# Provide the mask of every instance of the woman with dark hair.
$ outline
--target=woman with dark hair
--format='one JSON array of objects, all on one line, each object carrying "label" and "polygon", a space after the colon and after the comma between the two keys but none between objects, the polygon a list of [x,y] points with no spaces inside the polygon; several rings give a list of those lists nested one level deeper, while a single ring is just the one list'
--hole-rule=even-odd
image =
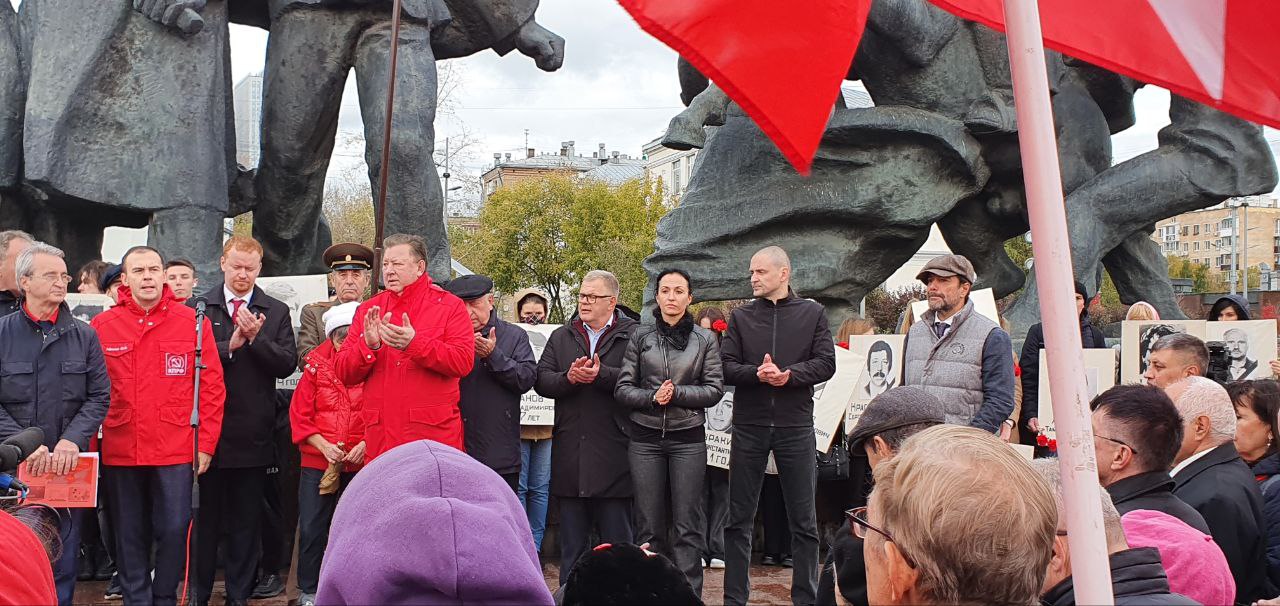
[{"label": "woman with dark hair", "polygon": [[78,282],[77,292],[84,294],[103,294],[103,290],[100,290],[99,283],[104,271],[108,268],[108,264],[99,260],[93,260],[83,265],[79,270],[76,275]]},{"label": "woman with dark hair", "polygon": [[1246,321],[1251,319],[1248,304],[1244,297],[1237,295],[1227,295],[1218,299],[1211,308],[1208,317],[1208,321]]},{"label": "woman with dark hair", "polygon": [[[629,456],[638,521],[637,543],[650,543],[671,558],[688,579],[699,596],[703,585],[701,560],[705,547],[704,511],[702,507],[704,470],[706,463],[704,410],[720,401],[724,391],[719,347],[713,332],[695,324],[687,309],[692,302],[690,275],[681,270],[665,270],[657,276],[655,324],[639,328],[632,334],[615,389],[615,399],[630,409],[630,436]],[[666,518],[668,488],[676,540],[673,546],[666,545],[669,527]]]},{"label": "woman with dark hair", "polygon": [[1267,531],[1267,546],[1268,574],[1273,585],[1280,586],[1280,452],[1277,448],[1276,438],[1280,433],[1277,416],[1280,412],[1280,383],[1269,380],[1242,381],[1228,384],[1227,389],[1235,407],[1237,422],[1235,445],[1241,456],[1251,467],[1263,496],[1263,510]]}]

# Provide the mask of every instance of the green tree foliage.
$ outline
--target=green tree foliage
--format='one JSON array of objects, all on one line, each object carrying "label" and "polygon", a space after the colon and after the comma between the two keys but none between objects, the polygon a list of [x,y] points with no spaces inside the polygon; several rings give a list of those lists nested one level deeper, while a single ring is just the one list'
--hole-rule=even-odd
[{"label": "green tree foliage", "polygon": [[562,322],[573,308],[573,294],[583,274],[594,269],[603,269],[617,274],[622,288],[620,303],[639,309],[647,279],[640,262],[653,252],[658,219],[666,212],[661,185],[638,179],[616,186],[561,174],[524,181],[498,189],[487,199],[479,215],[480,228],[470,233],[455,232],[453,245],[456,257],[469,267],[492,278],[497,290],[510,293],[534,285],[551,295],[551,321]]}]

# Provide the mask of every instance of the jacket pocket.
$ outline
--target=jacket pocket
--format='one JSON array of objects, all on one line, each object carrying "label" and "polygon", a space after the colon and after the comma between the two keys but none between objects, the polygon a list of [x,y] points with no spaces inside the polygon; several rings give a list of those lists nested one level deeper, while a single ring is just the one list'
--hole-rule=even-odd
[{"label": "jacket pocket", "polygon": [[34,402],[36,398],[36,387],[33,364],[29,362],[7,362],[0,365],[0,402],[12,403],[27,402]]},{"label": "jacket pocket", "polygon": [[160,408],[159,417],[161,421],[173,425],[190,427],[190,422],[191,408],[179,406],[164,406]]},{"label": "jacket pocket", "polygon": [[132,379],[134,375],[133,368],[135,353],[134,343],[122,342],[102,342],[103,353],[109,375],[113,383],[126,379]]},{"label": "jacket pocket", "polygon": [[379,425],[381,424],[380,411],[376,410],[365,409],[361,412],[364,423],[368,427]]},{"label": "jacket pocket", "polygon": [[132,409],[113,405],[108,409],[108,413],[103,422],[103,426],[111,428],[120,426],[130,422],[132,419]]},{"label": "jacket pocket", "polygon": [[87,397],[87,365],[81,361],[62,361],[61,366],[62,398],[64,402],[81,402]]},{"label": "jacket pocket", "polygon": [[458,416],[453,407],[443,406],[437,406],[435,407],[426,407],[414,408],[409,410],[409,423],[438,427],[444,426]]}]

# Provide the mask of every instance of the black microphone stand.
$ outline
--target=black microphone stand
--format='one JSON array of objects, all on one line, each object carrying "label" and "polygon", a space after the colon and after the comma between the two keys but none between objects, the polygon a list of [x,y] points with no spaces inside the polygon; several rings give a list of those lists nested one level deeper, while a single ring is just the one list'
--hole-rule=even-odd
[{"label": "black microphone stand", "polygon": [[193,448],[191,502],[191,516],[190,529],[191,539],[188,544],[187,602],[191,604],[191,597],[195,590],[195,584],[191,579],[197,575],[196,556],[198,551],[195,547],[198,540],[197,527],[200,505],[199,466],[199,439],[201,383],[202,371],[205,367],[202,359],[204,326],[206,303],[202,297],[196,301],[196,325],[195,330],[196,340],[194,350],[194,376],[193,405],[190,420],[192,430]]}]

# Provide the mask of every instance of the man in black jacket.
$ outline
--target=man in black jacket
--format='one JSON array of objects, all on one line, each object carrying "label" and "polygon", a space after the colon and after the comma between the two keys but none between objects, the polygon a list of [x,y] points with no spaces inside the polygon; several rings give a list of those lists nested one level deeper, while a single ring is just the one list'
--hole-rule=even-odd
[{"label": "man in black jacket", "polygon": [[1166,391],[1184,419],[1184,433],[1171,475],[1175,482],[1174,494],[1199,511],[1205,519],[1213,538],[1225,555],[1236,583],[1238,604],[1276,596],[1276,591],[1268,579],[1265,552],[1265,519],[1262,513],[1262,501],[1257,482],[1250,470],[1240,457],[1233,443],[1236,425],[1234,408],[1226,390],[1206,377],[1193,376],[1167,387]]},{"label": "man in black jacket", "polygon": [[207,603],[212,592],[220,532],[226,530],[225,568],[227,604],[243,604],[251,597],[260,556],[261,520],[268,467],[274,462],[273,433],[275,423],[276,379],[289,377],[296,362],[296,347],[288,306],[264,293],[255,283],[261,269],[262,248],[254,239],[235,236],[226,242],[221,262],[225,282],[205,296],[218,350],[204,355],[219,355],[224,370],[227,396],[221,436],[210,470],[200,477],[200,513],[196,536],[198,557],[193,586],[197,605]]},{"label": "man in black jacket", "polygon": [[632,329],[638,324],[617,310],[619,283],[612,273],[596,270],[585,275],[578,293],[578,317],[552,333],[538,362],[536,388],[538,395],[555,400],[550,493],[558,499],[560,509],[561,585],[565,583],[577,559],[591,547],[588,543],[593,525],[603,543],[633,543],[632,508],[633,489],[628,458],[627,412],[613,397]]},{"label": "man in black jacket", "polygon": [[1121,515],[1137,510],[1153,510],[1169,514],[1206,535],[1211,532],[1201,513],[1173,494],[1175,483],[1167,471],[1172,467],[1183,437],[1182,419],[1177,409],[1163,390],[1152,386],[1123,385],[1114,387],[1099,395],[1091,402],[1094,446],[1100,484],[1106,488]]},{"label": "man in black jacket", "polygon": [[[1130,548],[1125,535],[1120,514],[1107,493],[1101,493],[1102,519],[1108,551],[1113,595],[1117,606],[1159,605],[1164,606],[1193,606],[1200,603],[1185,596],[1171,592],[1168,578],[1162,564],[1160,552],[1154,547]],[[1059,515],[1052,556],[1044,582],[1041,603],[1050,606],[1073,606],[1077,603],[1073,583],[1070,548],[1066,528],[1066,511],[1063,505],[1061,477],[1058,462],[1053,459],[1039,459],[1031,464],[1053,490]]]},{"label": "man in black jacket", "polygon": [[21,309],[18,300],[20,294],[17,277],[15,271],[15,265],[18,255],[34,242],[34,238],[25,232],[17,230],[0,231],[0,318]]},{"label": "man in black jacket", "polygon": [[772,451],[777,466],[791,527],[793,559],[792,602],[812,605],[816,594],[818,544],[815,503],[816,472],[813,415],[813,388],[835,375],[835,348],[821,304],[797,297],[790,289],[791,266],[786,251],[773,245],[759,251],[751,259],[750,270],[753,301],[733,311],[721,345],[725,383],[736,387],[730,462],[730,516],[725,530],[726,566],[724,601],[728,604],[747,604],[750,591],[749,568],[754,521],[768,457]]},{"label": "man in black jacket", "polygon": [[[1045,347],[1042,323],[1036,323],[1028,330],[1019,360],[1021,375],[1022,396],[1021,419],[1019,423],[1021,428],[1020,437],[1023,444],[1034,445],[1036,437],[1041,428],[1038,421],[1039,409],[1039,381],[1040,351]],[[1103,333],[1091,325],[1088,311],[1089,295],[1086,287],[1078,280],[1075,284],[1075,298],[1083,348],[1105,349],[1107,347]]]},{"label": "man in black jacket", "polygon": [[[64,475],[77,467],[79,454],[85,450],[109,410],[110,384],[98,336],[89,326],[75,319],[65,303],[69,277],[62,251],[43,243],[30,243],[15,261],[17,282],[24,295],[19,304],[21,311],[0,318],[0,441],[29,427],[40,427],[44,433],[44,444],[26,459],[27,471],[34,476],[50,473]],[[60,533],[64,547],[54,567],[59,604],[71,604],[77,575],[77,557],[83,509],[59,510]]]},{"label": "man in black jacket", "polygon": [[520,404],[522,396],[532,388],[537,378],[537,361],[534,357],[527,332],[521,328],[499,319],[494,312],[491,278],[479,275],[469,275],[453,279],[444,288],[465,302],[473,326],[476,349],[476,361],[471,372],[460,380],[460,394],[459,407],[463,422],[465,448],[467,453],[502,476],[514,492],[518,492],[521,463],[520,440]]}]

